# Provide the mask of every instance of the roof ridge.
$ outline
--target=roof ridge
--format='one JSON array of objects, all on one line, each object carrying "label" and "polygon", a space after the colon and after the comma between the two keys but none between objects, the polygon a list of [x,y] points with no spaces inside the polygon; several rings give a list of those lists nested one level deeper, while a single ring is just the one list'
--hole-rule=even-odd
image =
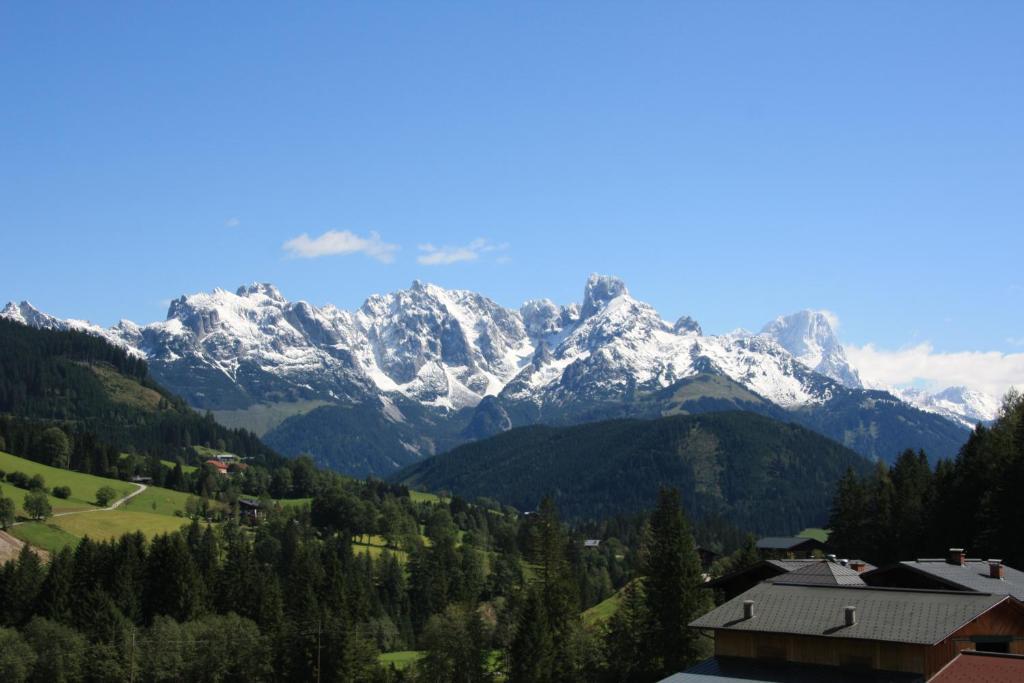
[{"label": "roof ridge", "polygon": [[995,657],[1020,660],[1024,660],[1024,654],[1008,653],[985,651],[981,651],[970,649],[962,650],[958,653],[964,655],[980,656]]},{"label": "roof ridge", "polygon": [[980,591],[954,590],[932,589],[897,587],[878,586],[866,585],[864,587],[845,585],[826,585],[782,584],[776,583],[772,585],[777,585],[813,588],[824,588],[833,589],[837,588],[867,590],[883,592],[921,593],[934,594],[942,594],[972,597],[982,596],[1003,595]]}]

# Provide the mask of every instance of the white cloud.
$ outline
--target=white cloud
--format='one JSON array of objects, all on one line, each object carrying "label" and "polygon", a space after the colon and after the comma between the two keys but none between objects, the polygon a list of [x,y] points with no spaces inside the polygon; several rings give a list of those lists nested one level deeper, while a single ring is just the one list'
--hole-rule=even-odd
[{"label": "white cloud", "polygon": [[394,261],[394,252],[399,249],[398,245],[383,242],[379,234],[371,231],[366,238],[349,231],[340,231],[330,230],[315,238],[311,238],[306,232],[284,243],[281,247],[292,256],[300,258],[318,258],[324,256],[363,253],[385,264]]},{"label": "white cloud", "polygon": [[942,389],[951,386],[963,386],[1001,398],[1010,387],[1024,388],[1024,353],[1013,353],[969,351],[946,353],[936,352],[930,343],[924,342],[911,347],[895,350],[880,349],[871,343],[861,347],[845,346],[845,350],[852,364],[867,382],[899,386],[917,385],[930,390]]},{"label": "white cloud", "polygon": [[237,217],[231,217],[225,221],[225,227],[232,228],[237,227],[241,225],[241,220]]},{"label": "white cloud", "polygon": [[497,251],[502,251],[508,248],[508,244],[494,245],[483,239],[476,239],[466,245],[460,246],[445,246],[439,247],[429,243],[419,245],[418,249],[422,252],[417,258],[418,263],[425,265],[449,265],[461,262],[476,261],[482,254]]}]

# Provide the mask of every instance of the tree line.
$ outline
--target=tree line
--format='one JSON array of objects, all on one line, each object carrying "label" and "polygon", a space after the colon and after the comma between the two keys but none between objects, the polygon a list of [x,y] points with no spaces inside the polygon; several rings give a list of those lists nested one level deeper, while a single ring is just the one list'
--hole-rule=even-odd
[{"label": "tree line", "polygon": [[1024,511],[1019,498],[1024,488],[1024,397],[1012,390],[1005,398],[998,417],[991,426],[978,425],[953,460],[941,460],[932,468],[924,451],[904,451],[889,468],[881,464],[864,477],[848,471],[839,482],[831,510],[829,541],[840,555],[863,558],[880,565],[901,560],[941,556],[948,547],[964,547],[972,557],[999,558],[1013,566],[1024,567]]}]

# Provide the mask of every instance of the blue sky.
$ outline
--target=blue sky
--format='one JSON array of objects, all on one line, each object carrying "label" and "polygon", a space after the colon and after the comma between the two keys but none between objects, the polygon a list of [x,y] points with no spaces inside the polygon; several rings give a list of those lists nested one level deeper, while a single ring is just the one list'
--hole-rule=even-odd
[{"label": "blue sky", "polygon": [[[833,310],[848,344],[896,351],[927,343],[933,353],[988,351],[1003,357],[1024,352],[1024,111],[1024,3],[988,2],[305,3],[289,6],[249,3],[5,3],[0,6],[0,230],[3,236],[0,299],[28,299],[47,312],[109,324],[122,317],[142,322],[163,318],[167,300],[179,294],[257,280],[275,282],[288,297],[355,308],[370,293],[406,287],[415,278],[482,291],[507,306],[544,295],[561,302],[577,300],[590,271],[618,274],[668,319],[690,313],[712,332],[758,327],[777,314],[807,307]],[[305,258],[329,246],[353,252]]]}]

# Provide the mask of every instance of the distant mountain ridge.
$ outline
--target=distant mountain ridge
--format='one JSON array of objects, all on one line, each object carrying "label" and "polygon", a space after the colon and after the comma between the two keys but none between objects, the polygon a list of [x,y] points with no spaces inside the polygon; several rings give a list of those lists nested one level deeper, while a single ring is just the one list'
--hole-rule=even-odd
[{"label": "distant mountain ridge", "polygon": [[[371,297],[356,311],[289,301],[273,286],[265,283],[184,296],[171,302],[166,320],[141,326],[124,320],[108,330],[83,321],[56,319],[24,303],[7,305],[0,315],[34,327],[83,330],[103,337],[146,359],[155,378],[197,408],[213,410],[219,419],[232,426],[254,426],[257,411],[269,443],[289,454],[307,450],[326,464],[356,474],[383,473],[469,440],[530,423],[568,424],[595,419],[721,409],[723,399],[694,395],[695,386],[733,394],[726,404],[799,421],[871,457],[891,458],[904,447],[924,448],[936,456],[952,455],[967,436],[951,400],[924,413],[894,396],[864,389],[824,313],[805,311],[771,321],[760,334],[737,332],[716,336],[704,335],[699,323],[686,315],[669,324],[649,305],[633,298],[619,278],[592,275],[586,283],[581,304],[558,305],[547,299],[528,301],[518,311],[506,308],[480,294],[415,282],[409,289]],[[674,387],[687,383],[687,401],[680,402]],[[709,375],[721,378],[710,385],[692,380]],[[360,424],[374,424],[375,434],[361,433]],[[363,418],[353,422],[353,406]]]}]

